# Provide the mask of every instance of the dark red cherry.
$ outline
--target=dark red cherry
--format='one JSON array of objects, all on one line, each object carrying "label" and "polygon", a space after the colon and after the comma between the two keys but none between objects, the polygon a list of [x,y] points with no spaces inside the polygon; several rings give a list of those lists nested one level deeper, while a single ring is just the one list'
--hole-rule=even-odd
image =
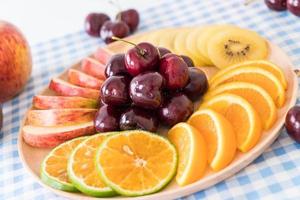
[{"label": "dark red cherry", "polygon": [[112,37],[114,36],[119,38],[123,38],[129,35],[130,32],[127,24],[121,21],[113,21],[115,22],[110,21],[106,21],[102,26],[100,31],[100,35],[101,37],[107,44],[112,42],[116,40],[113,40]]},{"label": "dark red cherry", "polygon": [[189,68],[190,67],[194,67],[195,66],[193,61],[190,57],[183,55],[179,56],[182,58]]},{"label": "dark red cherry", "polygon": [[133,76],[135,76],[143,72],[148,71],[153,71],[157,69],[159,60],[159,53],[157,49],[154,45],[151,44],[146,42],[142,42],[127,51],[125,55],[125,63],[127,71]]},{"label": "dark red cherry", "polygon": [[105,104],[117,106],[123,106],[130,103],[130,98],[128,93],[128,89],[129,83],[130,81],[128,77],[120,76],[112,76],[105,80],[101,87],[100,96],[102,100]]},{"label": "dark red cherry", "polygon": [[188,68],[189,74],[189,81],[188,83],[183,90],[183,91],[190,99],[194,101],[197,100],[207,91],[208,87],[208,82],[205,73],[201,70],[197,68],[193,67],[189,67],[191,68]]},{"label": "dark red cherry", "polygon": [[300,143],[300,106],[295,105],[297,106],[292,107],[288,112],[286,116],[285,123],[285,125],[287,132],[291,138],[295,140],[296,142]]},{"label": "dark red cherry", "polygon": [[116,17],[117,20],[120,20],[124,22],[129,26],[130,30],[130,32],[134,32],[137,28],[139,23],[139,14],[137,10],[133,9],[127,9],[129,10],[125,10],[118,13]]},{"label": "dark red cherry", "polygon": [[194,109],[192,101],[185,95],[181,93],[178,93],[166,100],[159,110],[159,116],[160,122],[161,122],[169,126],[172,126],[180,122],[186,121],[191,114],[192,114]]},{"label": "dark red cherry", "polygon": [[265,0],[265,3],[269,9],[276,11],[283,11],[287,9],[287,0]]},{"label": "dark red cherry", "polygon": [[300,16],[300,1],[298,0],[287,0],[287,7],[290,12],[297,16]]},{"label": "dark red cherry", "polygon": [[160,57],[163,57],[165,54],[170,53],[172,52],[168,49],[163,47],[158,47],[158,49]]},{"label": "dark red cherry", "polygon": [[105,74],[107,78],[111,76],[125,75],[129,75],[126,69],[125,62],[125,55],[123,54],[114,54],[109,60],[106,65],[105,72]]},{"label": "dark red cherry", "polygon": [[123,130],[129,130],[140,129],[148,131],[154,132],[157,130],[159,123],[155,112],[147,110],[142,109],[142,108],[133,107],[126,110],[122,115],[121,113],[120,122],[120,129]]},{"label": "dark red cherry", "polygon": [[175,54],[170,53],[163,56],[160,61],[159,67],[159,71],[161,75],[165,78],[166,82],[166,86],[169,90],[173,90],[182,89],[187,85],[189,79],[188,68],[187,64],[186,64],[182,58]]},{"label": "dark red cherry", "polygon": [[100,30],[102,26],[106,21],[110,20],[109,16],[103,13],[90,13],[85,19],[85,31],[90,35],[96,37],[100,37]]},{"label": "dark red cherry", "polygon": [[121,112],[115,107],[107,105],[103,105],[95,115],[94,124],[96,131],[100,132],[117,131],[119,130],[119,121]]}]

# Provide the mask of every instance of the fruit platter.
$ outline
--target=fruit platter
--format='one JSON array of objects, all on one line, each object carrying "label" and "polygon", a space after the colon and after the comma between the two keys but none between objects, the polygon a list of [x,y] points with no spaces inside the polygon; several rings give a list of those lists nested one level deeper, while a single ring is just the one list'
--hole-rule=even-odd
[{"label": "fruit platter", "polygon": [[182,197],[207,188],[228,178],[247,166],[266,150],[279,135],[289,108],[295,104],[298,84],[290,59],[279,47],[252,31],[232,25],[207,25],[196,27],[173,27],[150,31],[123,38],[113,37],[114,42],[96,50],[94,54],[81,60],[69,68],[59,76],[52,79],[48,86],[39,94],[34,96],[32,105],[24,118],[20,129],[18,141],[19,154],[24,165],[40,184],[57,194],[72,199],[124,199],[172,199]]}]

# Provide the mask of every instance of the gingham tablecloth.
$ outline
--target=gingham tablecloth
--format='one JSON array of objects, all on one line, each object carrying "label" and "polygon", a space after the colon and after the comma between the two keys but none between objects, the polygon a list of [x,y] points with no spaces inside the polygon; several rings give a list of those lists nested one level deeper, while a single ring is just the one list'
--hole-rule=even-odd
[{"label": "gingham tablecloth", "polygon": [[[95,51],[95,49],[103,44],[101,40],[88,37],[82,29],[81,31],[32,46],[34,65],[32,77],[25,89],[18,97],[4,104],[4,126],[0,134],[0,199],[16,199],[20,200],[43,199],[64,199],[45,189],[36,182],[26,171],[22,165],[17,150],[17,138],[20,122],[26,110],[30,107],[32,97],[48,84],[51,78],[56,76],[73,63]],[[161,1],[146,9],[140,11],[141,15],[140,32],[168,26],[198,25],[216,23],[231,23],[243,27],[252,29],[277,44],[289,55],[295,66],[300,65],[300,19],[287,12],[273,12],[267,9],[262,0],[249,6],[245,7],[242,0],[181,0],[166,0]],[[300,145],[291,140],[283,130],[278,138],[270,148],[246,168],[230,178],[214,186],[184,198],[189,199],[266,199],[300,199]]]}]

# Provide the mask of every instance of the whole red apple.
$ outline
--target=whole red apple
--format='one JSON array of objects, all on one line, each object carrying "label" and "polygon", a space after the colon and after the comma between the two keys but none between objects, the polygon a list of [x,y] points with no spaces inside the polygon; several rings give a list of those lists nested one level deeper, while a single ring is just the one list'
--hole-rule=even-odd
[{"label": "whole red apple", "polygon": [[32,68],[32,62],[30,50],[29,46],[27,42],[20,31],[13,25],[9,23],[4,21],[0,21],[0,103],[6,101],[10,99],[19,93],[24,87],[30,76]]}]

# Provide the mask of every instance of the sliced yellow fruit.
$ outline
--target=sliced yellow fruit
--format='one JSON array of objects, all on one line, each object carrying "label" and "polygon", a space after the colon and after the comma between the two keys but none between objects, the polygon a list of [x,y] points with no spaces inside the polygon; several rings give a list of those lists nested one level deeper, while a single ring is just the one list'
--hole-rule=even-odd
[{"label": "sliced yellow fruit", "polygon": [[207,52],[209,57],[217,68],[223,68],[248,60],[252,60],[263,59],[267,57],[268,53],[268,45],[265,39],[264,39],[254,32],[249,30],[236,28],[230,28],[213,35],[207,43]]},{"label": "sliced yellow fruit", "polygon": [[222,84],[232,82],[246,82],[255,84],[261,87],[267,91],[270,95],[274,101],[277,107],[282,107],[285,101],[285,92],[284,88],[281,83],[276,76],[275,76],[270,72],[266,70],[262,69],[258,67],[241,67],[243,68],[239,68],[233,69],[222,75],[214,79],[209,81],[210,83],[210,88],[212,89]]},{"label": "sliced yellow fruit", "polygon": [[78,145],[73,151],[69,159],[68,166],[68,175],[73,184],[77,189],[86,194],[90,196],[103,197],[112,196],[116,194],[111,188],[104,184],[98,172],[95,167],[94,160],[96,153],[97,148],[100,146],[104,139],[105,139],[115,133],[101,133],[90,137]]},{"label": "sliced yellow fruit", "polygon": [[174,50],[174,41],[176,36],[178,32],[178,31],[182,30],[179,28],[169,28],[163,33],[162,34],[159,40],[158,45],[159,47],[163,47],[169,49],[172,53]]},{"label": "sliced yellow fruit", "polygon": [[113,135],[104,140],[101,146],[99,148],[95,160],[97,168],[101,176],[103,181],[117,192],[125,196],[137,196],[149,194],[158,191],[168,184],[175,175],[177,167],[177,155],[175,147],[166,139],[155,134],[139,130],[135,130],[133,131],[128,131]]},{"label": "sliced yellow fruit", "polygon": [[259,140],[261,136],[262,131],[262,127],[261,122],[259,116],[250,103],[241,97],[233,94],[229,94],[225,93],[225,94],[218,95],[211,98],[206,101],[200,106],[200,110],[203,108],[208,108],[213,110],[224,116],[232,125],[234,131],[236,135],[237,141],[237,147],[240,151],[245,152],[249,151],[251,149],[256,145]]},{"label": "sliced yellow fruit", "polygon": [[210,109],[200,109],[192,115],[188,121],[188,123],[198,130],[202,134],[207,145],[208,155],[208,162],[210,166],[214,171],[218,171],[224,168],[229,165],[234,158],[236,151],[236,137],[232,126],[228,120],[225,117]]},{"label": "sliced yellow fruit", "polygon": [[138,41],[141,42],[147,42],[151,43],[155,45],[158,45],[159,43],[160,38],[163,33],[164,33],[165,29],[158,29],[160,30],[155,30],[150,33],[145,34],[142,38],[143,41]]},{"label": "sliced yellow fruit", "polygon": [[53,149],[46,157],[43,161],[41,165],[41,178],[44,183],[54,188],[65,191],[74,192],[78,191],[74,185],[71,182],[68,177],[67,172],[67,168],[68,160],[74,148],[87,138],[85,137],[81,137],[66,142],[61,144]]},{"label": "sliced yellow fruit", "polygon": [[287,89],[287,82],[284,74],[281,68],[269,61],[265,60],[250,60],[252,61],[247,61],[230,66],[227,67],[219,71],[216,75],[212,77],[211,81],[212,81],[222,75],[225,74],[233,69],[245,67],[258,67],[268,71],[278,78],[278,79],[281,83],[283,85],[284,89]]},{"label": "sliced yellow fruit", "polygon": [[205,30],[206,27],[198,27],[200,28],[196,28],[189,33],[186,40],[186,47],[189,52],[196,55],[206,66],[208,66],[212,65],[212,62],[210,60],[203,56],[199,50],[197,45],[198,35]]},{"label": "sliced yellow fruit", "polygon": [[262,88],[259,86],[251,83],[241,82],[231,82],[233,83],[229,83],[221,85],[215,88],[206,94],[204,98],[204,101],[209,101],[209,99],[217,95],[224,93],[228,93],[237,95],[244,98],[245,99],[250,103],[257,112],[263,124],[265,130],[269,129],[274,123],[277,117],[276,107],[274,102],[270,95]]},{"label": "sliced yellow fruit", "polygon": [[179,123],[169,130],[168,134],[168,138],[175,146],[177,150],[179,157],[178,166],[177,170],[176,181],[178,185],[183,186],[194,182],[200,179],[205,173],[208,164],[207,157],[207,149],[206,144],[204,138],[200,132],[196,129],[190,125],[182,122],[183,123]]},{"label": "sliced yellow fruit", "polygon": [[200,60],[199,57],[195,56],[195,54],[191,54],[189,50],[187,49],[186,44],[187,35],[194,29],[190,27],[186,27],[188,28],[181,29],[176,35],[174,42],[174,51],[176,54],[189,56],[192,59],[196,66],[201,66],[205,65],[204,61]]}]

